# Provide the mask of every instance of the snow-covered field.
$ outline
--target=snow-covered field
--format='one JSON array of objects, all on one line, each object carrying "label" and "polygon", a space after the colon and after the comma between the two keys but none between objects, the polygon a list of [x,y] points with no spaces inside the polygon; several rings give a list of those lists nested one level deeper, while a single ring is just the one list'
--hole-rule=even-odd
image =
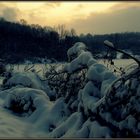
[{"label": "snow-covered field", "polygon": [[10,111],[4,108],[3,105],[4,100],[0,99],[0,138],[9,138],[9,137],[11,138],[20,137],[18,138],[23,137],[27,137],[28,135],[29,127],[30,129],[33,125],[32,123],[26,120],[26,118],[20,117],[14,114]]},{"label": "snow-covered field", "polygon": [[[28,65],[21,65],[7,66],[7,69],[13,68],[13,75],[6,80],[2,86],[2,81],[1,79],[0,102],[0,138],[8,138],[6,137],[15,138],[39,138],[37,137],[46,138],[85,138],[100,137],[104,138],[113,137],[121,137],[130,136],[126,131],[131,132],[131,135],[136,134],[139,136],[139,124],[136,128],[136,119],[131,112],[133,112],[133,106],[129,104],[135,101],[133,94],[131,99],[131,91],[127,97],[129,89],[129,80],[126,80],[124,85],[121,85],[119,89],[118,86],[121,82],[120,81],[115,85],[114,81],[118,78],[116,75],[106,68],[106,64],[101,60],[96,61],[92,56],[90,52],[85,51],[85,45],[82,43],[78,43],[68,50],[68,58],[74,53],[78,53],[78,57],[74,59],[70,62],[64,65],[62,72],[67,72],[69,75],[80,69],[87,68],[87,79],[83,85],[82,89],[79,90],[78,93],[73,93],[74,85],[71,93],[65,86],[65,93],[60,93],[57,97],[58,91],[52,89],[47,81],[43,79],[43,74],[46,72],[48,65],[42,64]],[[119,60],[114,60],[115,65],[119,67],[125,67],[135,62],[131,59],[125,60],[117,59]],[[136,96],[139,96],[140,88],[138,81],[134,80],[134,76],[131,87],[134,89],[137,88],[135,92]],[[56,96],[55,100],[51,101],[50,96]],[[139,102],[134,103],[135,110]],[[125,96],[125,103],[121,104]],[[60,69],[62,64],[57,64]],[[113,82],[114,84],[113,89],[111,86]],[[116,91],[112,93],[115,87]],[[32,69],[33,72],[27,71]],[[136,110],[135,114],[140,110]],[[70,81],[71,84],[74,81]],[[114,99],[111,97],[114,96]]]},{"label": "snow-covered field", "polygon": [[[15,72],[23,72],[26,67],[28,68],[33,67],[30,69],[35,69],[37,72],[38,70],[38,72],[42,77],[42,73],[46,71],[48,66],[48,64],[23,64],[17,65],[19,64],[15,65],[17,64],[13,65],[7,65],[7,69],[10,69],[11,66]],[[135,63],[135,61],[131,59],[115,59],[113,60],[115,65],[118,67],[122,67],[124,68],[130,65]],[[107,64],[103,62],[105,61],[101,60],[96,60],[101,64],[102,64],[106,66]],[[56,65],[61,66],[62,64],[60,63],[56,63],[58,64],[53,64]]]}]

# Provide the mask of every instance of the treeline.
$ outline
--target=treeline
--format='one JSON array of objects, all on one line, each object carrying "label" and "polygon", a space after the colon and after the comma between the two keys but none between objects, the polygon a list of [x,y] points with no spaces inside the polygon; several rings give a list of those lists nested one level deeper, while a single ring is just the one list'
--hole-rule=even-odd
[{"label": "treeline", "polygon": [[46,58],[50,59],[53,58],[57,60],[58,61],[66,61],[67,59],[66,53],[69,48],[76,42],[81,41],[85,43],[88,46],[90,51],[94,54],[101,54],[105,52],[106,50],[103,44],[104,40],[108,39],[114,43],[115,47],[125,50],[130,50],[135,54],[139,54],[140,52],[140,33],[136,32],[137,33],[120,33],[100,35],[85,34],[77,35],[75,30],[73,29],[67,30],[64,25],[60,25],[56,27],[46,27],[48,26],[42,27],[37,24],[32,24],[30,25],[24,20],[23,19],[18,22],[11,22],[7,21],[3,18],[1,18],[0,21],[0,58],[5,60],[8,63],[21,63],[25,61],[26,60],[35,60],[38,58]]}]

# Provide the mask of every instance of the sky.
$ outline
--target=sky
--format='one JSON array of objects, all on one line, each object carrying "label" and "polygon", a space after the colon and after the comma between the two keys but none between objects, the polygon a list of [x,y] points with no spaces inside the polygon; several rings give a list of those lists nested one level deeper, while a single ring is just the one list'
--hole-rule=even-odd
[{"label": "sky", "polygon": [[23,1],[21,2],[0,2],[0,17],[4,17],[6,19],[10,21],[20,21],[20,19],[24,19],[26,20],[28,24],[38,24],[44,26],[49,26],[53,27],[55,26],[64,24],[68,30],[69,29],[74,28],[78,34],[84,33],[84,34],[88,33],[95,34],[101,34],[121,32],[140,32],[140,2],[130,1],[132,2],[115,2],[111,1],[101,2],[93,1],[95,2],[63,2],[65,1],[57,2],[34,2],[36,1],[28,2]]}]

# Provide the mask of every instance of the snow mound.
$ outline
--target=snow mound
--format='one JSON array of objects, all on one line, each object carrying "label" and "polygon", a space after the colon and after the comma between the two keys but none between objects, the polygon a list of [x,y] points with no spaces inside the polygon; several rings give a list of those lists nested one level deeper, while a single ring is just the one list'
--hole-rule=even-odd
[{"label": "snow mound", "polygon": [[117,77],[104,66],[105,65],[94,63],[96,64],[91,65],[91,66],[88,71],[87,74],[87,76],[88,80],[92,81],[97,84],[98,82],[99,91],[100,89],[102,96],[101,94],[102,98],[106,93],[111,84]]},{"label": "snow mound", "polygon": [[44,92],[41,90],[30,88],[22,88],[24,87],[20,88],[16,87],[17,88],[13,88],[0,92],[0,96],[6,96],[3,98],[5,98],[3,106],[13,111],[13,112],[21,114],[26,113],[30,114],[36,110],[36,109],[45,104],[50,101],[49,100],[49,99],[45,92]]},{"label": "snow mound", "polygon": [[[39,137],[43,135],[46,137],[52,137],[52,134],[55,130],[56,129],[62,124],[65,123],[66,120],[70,114],[67,107],[66,103],[64,102],[64,98],[60,98],[57,100],[52,104],[51,104],[49,109],[47,110],[42,110],[42,108],[39,109],[33,112],[32,114],[28,119],[34,123],[35,124],[35,128],[30,132],[32,137],[36,137],[40,136]],[[44,131],[44,135],[43,133]]]},{"label": "snow mound", "polygon": [[36,74],[32,72],[16,72],[18,73],[14,73],[8,80],[7,78],[7,81],[4,85],[4,87],[8,87],[9,88],[13,86],[20,85],[25,86],[23,87],[28,87],[32,88],[39,89],[46,91],[47,89],[47,84],[45,88],[45,83],[42,81],[41,81],[40,77]]},{"label": "snow mound", "polygon": [[94,121],[90,123],[90,128],[91,126],[90,131],[89,138],[94,138],[92,137],[97,138],[110,138],[111,136],[111,131],[108,127],[104,126],[102,126],[96,121]]},{"label": "snow mound", "polygon": [[67,69],[68,72],[71,73],[77,70],[77,69],[81,69],[81,68],[89,66],[94,63],[96,63],[96,60],[94,60],[91,53],[87,51],[88,52],[83,52],[76,58],[70,63],[66,66],[68,67],[64,69]]},{"label": "snow mound", "polygon": [[69,48],[67,52],[68,58],[71,58],[71,56],[80,54],[81,52],[82,51],[87,49],[86,45],[85,44],[81,42],[79,42],[75,43],[70,49]]},{"label": "snow mound", "polygon": [[81,127],[82,123],[82,114],[80,112],[76,112],[74,113],[64,122],[59,125],[50,135],[51,138],[61,138],[59,137],[65,138],[74,137],[76,134],[78,129]]},{"label": "snow mound", "polygon": [[97,63],[97,62],[93,57],[91,53],[87,51],[85,52],[86,51],[82,51],[78,56],[78,57],[74,59],[69,63],[68,63],[64,66],[64,70],[62,71],[68,71],[66,72],[71,73],[75,72],[75,71],[80,69],[89,67],[93,64]]}]

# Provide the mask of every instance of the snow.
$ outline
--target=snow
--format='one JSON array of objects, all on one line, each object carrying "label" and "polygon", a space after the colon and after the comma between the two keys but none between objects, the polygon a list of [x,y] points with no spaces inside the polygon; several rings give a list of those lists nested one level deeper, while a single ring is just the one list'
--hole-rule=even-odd
[{"label": "snow", "polygon": [[89,69],[87,74],[87,78],[90,80],[94,80],[100,82],[103,80],[103,75],[106,68],[104,68],[106,67],[101,64],[93,64]]},{"label": "snow", "polygon": [[135,127],[136,123],[136,119],[131,115],[129,115],[128,118],[128,128],[133,129]]},{"label": "snow", "polygon": [[109,47],[114,47],[113,43],[107,40],[105,40],[104,43],[106,45],[111,46]]},{"label": "snow", "polygon": [[21,72],[23,73],[18,72],[17,73],[13,73],[15,74],[9,79],[8,80],[5,84],[5,86],[7,86],[18,85],[18,84],[22,85],[26,87],[26,86],[29,87],[36,88],[37,89],[41,89],[42,88],[42,84],[40,79],[39,78],[35,73],[29,72]]},{"label": "snow", "polygon": [[63,123],[51,133],[50,137],[55,138],[59,138],[60,136],[64,138],[68,138],[72,136],[73,135],[75,135],[76,131],[80,126],[82,121],[82,117],[81,113],[77,112],[73,113],[65,122],[66,123]]},{"label": "snow", "polygon": [[11,76],[13,77],[8,78],[6,84],[5,82],[4,87],[9,87],[7,88],[13,87],[19,85],[26,87],[35,88],[33,89],[38,89],[42,90],[46,92],[48,96],[52,96],[54,93],[55,92],[51,91],[47,84],[47,82],[42,80],[40,76],[35,73],[31,72],[16,72]]},{"label": "snow", "polygon": [[136,89],[136,87],[139,83],[137,79],[132,79],[131,88],[132,89]]},{"label": "snow", "polygon": [[24,120],[26,119],[16,116],[5,109],[1,107],[0,108],[0,137],[3,138],[16,138],[27,137],[28,129],[32,124],[26,121]]},{"label": "snow", "polygon": [[[1,82],[0,95],[0,136],[5,138],[9,137],[34,138],[40,137],[41,138],[109,138],[115,136],[115,137],[128,136],[127,131],[124,131],[126,128],[134,134],[138,134],[140,136],[138,129],[140,129],[140,125],[137,118],[140,111],[139,107],[140,103],[140,89],[139,80],[134,77],[128,80],[127,79],[123,85],[121,80],[117,83],[118,77],[116,76],[102,64],[95,60],[91,53],[87,49],[86,45],[81,42],[77,42],[73,47],[69,49],[67,53],[69,58],[75,55],[67,64],[59,65],[56,70],[62,72],[64,71],[70,74],[74,73],[75,71],[83,68],[87,69],[85,77],[85,83],[81,89],[78,89],[79,92],[75,93],[71,93],[75,96],[71,96],[67,104],[66,99],[68,93],[61,93],[60,97],[55,89],[51,90],[48,84],[48,80],[42,80],[42,77],[38,73],[29,71],[12,71],[11,77],[7,77],[7,81],[3,84]],[[114,47],[111,42],[105,41],[105,44],[109,45],[112,47]],[[68,83],[72,83],[76,82],[74,78]],[[51,96],[55,96],[57,98],[51,101]],[[59,80],[55,82],[59,84]],[[73,108],[77,108],[74,111]],[[122,134],[123,131],[126,134]]]},{"label": "snow", "polygon": [[115,78],[115,76],[112,72],[108,71],[106,67],[101,64],[98,64],[96,63],[92,65],[89,69],[87,74],[87,78],[92,81],[92,80],[95,81],[101,82],[105,80],[112,79],[112,82]]},{"label": "snow", "polygon": [[97,63],[97,62],[94,58],[90,58],[88,62],[87,63],[88,68],[89,67],[93,64]]},{"label": "snow", "polygon": [[88,71],[87,74],[87,76],[88,80],[95,81],[99,83],[100,83],[101,87],[101,91],[102,97],[105,95],[108,89],[111,84],[116,78],[116,77],[112,72],[108,71],[106,67],[101,64],[98,64],[96,63],[92,65],[91,66]]},{"label": "snow", "polygon": [[91,126],[91,130],[89,136],[89,138],[94,138],[92,137],[97,138],[110,138],[110,129],[106,127],[101,126],[97,121],[95,121],[90,124]]},{"label": "snow", "polygon": [[89,52],[81,52],[81,54],[79,54],[79,56],[73,60],[72,59],[71,63],[67,64],[65,68],[65,70],[66,70],[70,73],[71,73],[80,68],[91,65],[92,64],[97,62],[93,60],[95,59],[92,58],[92,54]]},{"label": "snow", "polygon": [[117,57],[117,59],[121,59],[123,56],[123,54],[118,52],[117,53],[116,59]]},{"label": "snow", "polygon": [[[47,102],[49,101],[49,97],[46,94],[46,93],[41,90],[33,89],[34,88],[29,88],[25,87],[27,88],[13,88],[9,90],[9,92],[5,91],[7,92],[4,91],[1,93],[0,94],[7,94],[7,97],[6,95],[5,100],[3,106],[14,111],[14,112],[16,111],[17,113],[19,112],[24,113],[24,112],[28,114],[33,113],[31,112],[35,110],[33,109],[37,109],[40,105],[41,106]],[[12,107],[15,105],[18,105],[19,109],[17,110],[15,110],[16,109]]]},{"label": "snow", "polygon": [[86,50],[87,48],[85,44],[81,42],[78,42],[74,44],[67,52],[68,57],[70,57],[75,54],[80,54],[82,50]]},{"label": "snow", "polygon": [[[25,87],[20,88],[14,87],[13,88],[6,90],[0,92],[0,95],[4,101],[2,103],[1,101],[1,106],[5,111],[7,114],[7,116],[4,121],[7,121],[8,118],[8,120],[7,125],[14,128],[11,129],[11,134],[7,134],[8,137],[32,137],[31,133],[30,135],[30,130],[35,130],[34,122],[35,123],[38,119],[42,120],[46,115],[49,111],[52,106],[52,103],[50,102],[48,97],[44,91],[36,89]],[[14,101],[16,102],[20,101],[19,105],[23,104],[22,113],[21,111],[22,115],[19,114],[19,113],[11,110],[13,108],[11,106],[14,104],[10,104]],[[32,112],[30,109],[31,105],[30,99],[34,100],[33,101],[33,105],[35,108],[36,109]],[[4,135],[0,135],[1,136],[5,135],[6,138],[6,134],[2,134]],[[24,127],[21,129],[22,125]],[[10,110],[13,111],[11,113]],[[19,117],[18,117],[19,115],[21,116]],[[16,126],[16,127],[13,126],[17,125]],[[15,134],[16,132],[17,134],[17,135]],[[28,113],[27,111],[28,109]],[[5,131],[7,131],[6,129]],[[19,130],[19,134],[18,132]],[[6,110],[7,109],[9,110]],[[13,115],[10,115],[11,114]],[[30,129],[31,128],[33,129]]]}]

